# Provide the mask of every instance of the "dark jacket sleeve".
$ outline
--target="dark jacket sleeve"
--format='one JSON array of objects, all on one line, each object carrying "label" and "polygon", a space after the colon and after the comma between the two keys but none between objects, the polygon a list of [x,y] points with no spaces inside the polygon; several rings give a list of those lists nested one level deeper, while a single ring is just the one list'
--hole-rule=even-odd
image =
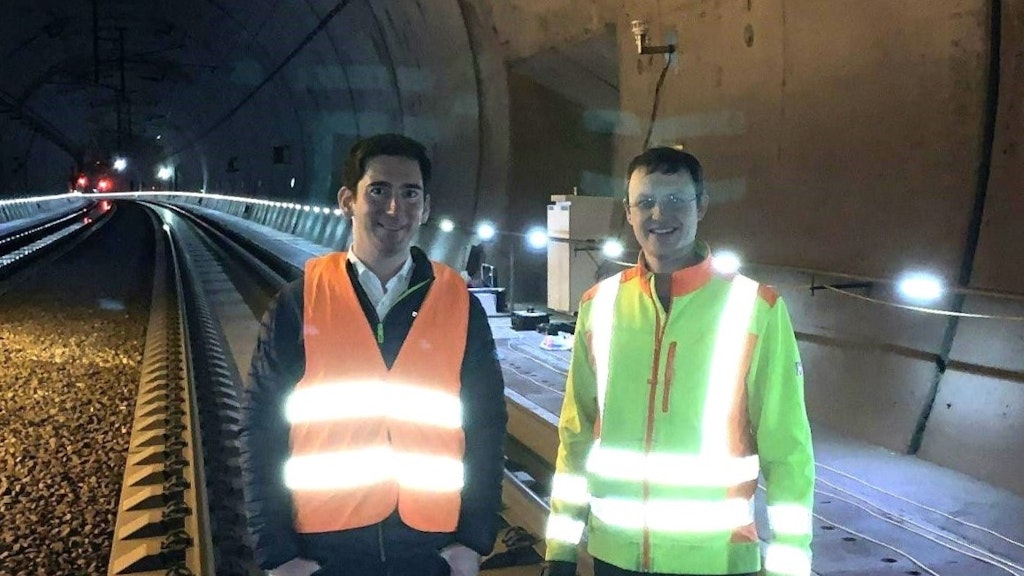
[{"label": "dark jacket sleeve", "polygon": [[466,483],[462,493],[462,506],[456,534],[457,541],[483,555],[491,553],[497,535],[499,514],[501,509],[501,489],[504,465],[504,444],[506,432],[507,415],[504,397],[504,382],[491,331],[485,311],[477,299],[471,295],[467,344],[461,372],[461,397],[464,413]]},{"label": "dark jacket sleeve", "polygon": [[293,510],[291,496],[284,484],[283,470],[289,451],[290,429],[284,415],[284,401],[303,374],[305,361],[302,337],[302,280],[286,285],[271,303],[262,320],[257,344],[252,360],[247,388],[244,395],[241,440],[241,458],[248,524],[258,565],[264,569],[272,569],[298,556],[300,552],[293,526]]}]

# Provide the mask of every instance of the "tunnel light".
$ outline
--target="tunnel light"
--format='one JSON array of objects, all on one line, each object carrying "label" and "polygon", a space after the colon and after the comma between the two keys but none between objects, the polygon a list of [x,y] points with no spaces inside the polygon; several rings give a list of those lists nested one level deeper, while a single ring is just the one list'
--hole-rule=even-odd
[{"label": "tunnel light", "polygon": [[170,225],[165,223],[162,227],[164,231],[170,232]]},{"label": "tunnel light", "polygon": [[445,218],[440,221],[438,225],[440,230],[447,233],[453,231],[455,227],[454,222],[447,218]]},{"label": "tunnel light", "polygon": [[306,205],[303,205],[302,207],[303,211],[309,212],[310,210],[310,206]]},{"label": "tunnel light", "polygon": [[321,208],[318,206],[314,207],[313,208],[314,213],[318,214],[321,212]]},{"label": "tunnel light", "polygon": [[738,255],[730,251],[723,251],[713,256],[712,261],[712,265],[717,272],[725,274],[732,274],[738,272],[741,266],[741,261]]},{"label": "tunnel light", "polygon": [[340,208],[337,208],[333,210],[333,214],[336,216],[341,216],[343,212],[342,211]]},{"label": "tunnel light", "polygon": [[547,247],[549,240],[546,230],[539,228],[532,228],[527,234],[527,243],[531,248],[539,250]]},{"label": "tunnel light", "polygon": [[295,187],[296,182],[296,178],[292,177],[290,181],[290,187],[293,188]]},{"label": "tunnel light", "polygon": [[603,255],[607,258],[615,259],[621,257],[624,252],[624,247],[622,243],[615,239],[609,239],[604,242],[601,249]]},{"label": "tunnel light", "polygon": [[127,167],[127,163],[126,159],[122,158],[116,158],[113,163],[113,167],[116,171],[121,172],[125,171]]},{"label": "tunnel light", "polygon": [[158,171],[157,176],[160,180],[166,181],[171,179],[173,172],[171,168],[164,166],[165,167],[160,167]]},{"label": "tunnel light", "polygon": [[476,230],[477,236],[482,240],[486,241],[490,240],[494,238],[496,234],[496,230],[494,226],[488,222],[484,222],[479,224]]},{"label": "tunnel light", "polygon": [[924,273],[909,273],[901,278],[897,284],[897,288],[900,294],[908,300],[919,303],[931,303],[936,301],[942,297],[944,293],[944,288],[940,279],[933,275]]}]

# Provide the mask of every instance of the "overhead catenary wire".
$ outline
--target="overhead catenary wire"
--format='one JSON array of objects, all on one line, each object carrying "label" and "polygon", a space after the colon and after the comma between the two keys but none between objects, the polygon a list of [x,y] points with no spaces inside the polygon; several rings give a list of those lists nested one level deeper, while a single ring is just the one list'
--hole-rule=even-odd
[{"label": "overhead catenary wire", "polygon": [[341,0],[320,19],[318,23],[265,78],[255,86],[236,104],[197,136],[191,139],[184,145],[165,156],[169,158],[174,157],[189,148],[199,143],[227,122],[246,104],[273,79],[310,43],[315,39],[342,10],[350,4],[352,0]]},{"label": "overhead catenary wire", "polygon": [[[857,294],[832,285],[824,284],[820,287],[839,295],[886,306],[922,313],[943,316],[975,319],[1020,322],[1024,321],[1024,316],[969,313],[917,306],[903,304]],[[815,284],[804,284],[770,284],[774,288],[780,288],[794,290],[810,290],[815,288]],[[995,298],[1006,298],[1015,299],[1012,295],[990,294],[979,291],[966,289],[953,289],[957,292]],[[889,280],[869,279],[854,275],[837,273],[819,273],[823,275],[829,275],[855,279],[864,279],[871,282],[890,282]],[[629,268],[637,264],[605,257],[606,262]],[[779,267],[767,265],[747,264],[751,267],[788,269],[785,267]],[[813,274],[809,270],[802,273]]]},{"label": "overhead catenary wire", "polygon": [[929,314],[953,317],[980,319],[987,319],[1018,322],[1024,321],[1024,316],[1016,316],[992,315],[960,312],[909,305],[892,302],[853,293],[843,289],[828,285],[824,285],[824,288],[834,293],[872,303],[913,311]]}]

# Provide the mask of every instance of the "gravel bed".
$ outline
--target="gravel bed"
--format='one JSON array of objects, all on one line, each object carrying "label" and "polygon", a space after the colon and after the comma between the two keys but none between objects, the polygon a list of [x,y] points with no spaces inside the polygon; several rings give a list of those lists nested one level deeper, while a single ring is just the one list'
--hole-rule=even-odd
[{"label": "gravel bed", "polygon": [[114,215],[114,220],[88,238],[79,249],[58,260],[28,283],[0,298],[0,575],[90,575],[106,573],[140,371],[151,286],[152,239],[140,209],[133,208]]}]

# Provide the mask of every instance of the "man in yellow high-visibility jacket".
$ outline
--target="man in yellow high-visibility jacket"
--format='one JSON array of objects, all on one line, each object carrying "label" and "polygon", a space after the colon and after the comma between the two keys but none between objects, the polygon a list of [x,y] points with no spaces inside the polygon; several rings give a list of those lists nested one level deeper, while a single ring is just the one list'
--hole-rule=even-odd
[{"label": "man in yellow high-visibility jacket", "polygon": [[578,548],[586,531],[588,552],[594,557],[596,576],[640,574],[708,575],[753,574],[762,570],[760,540],[754,521],[754,499],[759,473],[764,476],[770,525],[763,569],[771,576],[805,576],[809,574],[814,467],[810,430],[804,404],[802,367],[786,305],[773,290],[741,275],[716,272],[707,247],[696,240],[697,225],[709,209],[698,159],[675,148],[657,147],[640,154],[629,166],[626,214],[642,250],[638,265],[596,284],[581,300],[572,360],[559,427],[561,440],[552,487],[546,554],[552,576],[574,574]]}]

